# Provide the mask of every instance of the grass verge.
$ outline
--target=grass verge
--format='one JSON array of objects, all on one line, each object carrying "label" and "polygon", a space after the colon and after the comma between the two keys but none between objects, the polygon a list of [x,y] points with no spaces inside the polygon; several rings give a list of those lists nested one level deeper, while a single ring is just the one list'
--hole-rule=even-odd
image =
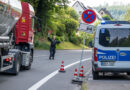
[{"label": "grass verge", "polygon": [[[63,42],[57,45],[57,49],[62,50],[77,50],[75,49],[79,50],[77,49],[82,49],[82,45],[76,45],[70,42]],[[41,41],[37,41],[36,43],[35,41],[35,49],[39,49],[48,50],[50,47],[50,42],[46,41],[40,42]],[[87,49],[89,48],[85,46],[85,49]]]},{"label": "grass verge", "polygon": [[87,83],[83,82],[81,88],[81,90],[88,90],[87,85]]}]

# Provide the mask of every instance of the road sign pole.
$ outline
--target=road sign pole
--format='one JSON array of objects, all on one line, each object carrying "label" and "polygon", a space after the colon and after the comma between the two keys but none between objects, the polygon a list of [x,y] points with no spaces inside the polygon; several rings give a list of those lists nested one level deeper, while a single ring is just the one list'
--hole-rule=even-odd
[{"label": "road sign pole", "polygon": [[79,69],[77,73],[77,77],[71,80],[74,82],[77,82],[82,83],[83,82],[83,78],[79,76],[80,72],[81,64],[82,66],[82,61],[84,53],[84,49],[86,40],[87,32],[85,32],[85,35],[83,44],[81,56],[80,60]]},{"label": "road sign pole", "polygon": [[78,76],[80,72],[80,68],[82,64],[83,54],[84,56],[84,49],[86,40],[87,32],[85,32],[85,35],[83,44],[81,56],[80,61],[78,73]]},{"label": "road sign pole", "polygon": [[[82,20],[87,24],[92,24],[96,19],[96,13],[92,10],[89,9],[85,10],[82,14]],[[80,72],[81,64],[82,66],[82,61],[84,54],[84,49],[86,40],[86,36],[88,35],[86,35],[88,30],[90,29],[86,28],[85,29],[85,38],[84,39],[82,51],[80,61],[78,73],[76,80],[75,78],[71,81],[81,82],[84,80],[79,76]]]}]

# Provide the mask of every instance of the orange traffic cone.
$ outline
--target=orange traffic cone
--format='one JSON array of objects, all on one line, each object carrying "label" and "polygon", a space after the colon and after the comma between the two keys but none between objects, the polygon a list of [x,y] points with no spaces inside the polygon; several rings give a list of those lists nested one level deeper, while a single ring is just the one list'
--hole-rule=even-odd
[{"label": "orange traffic cone", "polygon": [[62,60],[61,65],[59,72],[65,72],[64,65],[64,60],[63,62]]},{"label": "orange traffic cone", "polygon": [[78,73],[77,75],[77,71],[79,70],[75,69],[74,77],[77,77]]},{"label": "orange traffic cone", "polygon": [[78,76],[78,70],[76,69],[75,68],[74,77],[72,80],[72,83],[82,83],[82,78]]},{"label": "orange traffic cone", "polygon": [[78,71],[76,67],[74,74],[74,78],[72,80],[73,82],[77,80],[78,76]]},{"label": "orange traffic cone", "polygon": [[84,77],[84,73],[82,72],[84,72],[83,68],[85,67],[81,66],[80,73],[79,72],[79,77]]}]

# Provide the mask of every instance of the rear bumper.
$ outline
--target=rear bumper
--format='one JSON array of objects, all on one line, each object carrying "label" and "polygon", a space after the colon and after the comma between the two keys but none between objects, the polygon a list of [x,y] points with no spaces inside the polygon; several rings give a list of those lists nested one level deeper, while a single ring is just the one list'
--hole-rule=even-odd
[{"label": "rear bumper", "polygon": [[93,64],[93,70],[97,72],[130,72],[130,68],[120,68],[122,67],[117,68],[107,67],[98,67],[98,65],[97,64]]}]

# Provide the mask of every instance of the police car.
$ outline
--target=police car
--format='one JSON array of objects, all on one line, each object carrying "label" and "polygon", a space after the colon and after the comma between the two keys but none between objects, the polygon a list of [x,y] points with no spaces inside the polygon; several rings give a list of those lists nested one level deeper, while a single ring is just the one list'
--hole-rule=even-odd
[{"label": "police car", "polygon": [[92,60],[92,67],[93,79],[98,79],[99,77],[99,73],[102,72],[120,72],[126,72],[129,76],[130,72],[130,23],[126,21],[103,21],[102,23],[97,26],[97,31],[96,29],[94,40],[94,44]]}]

